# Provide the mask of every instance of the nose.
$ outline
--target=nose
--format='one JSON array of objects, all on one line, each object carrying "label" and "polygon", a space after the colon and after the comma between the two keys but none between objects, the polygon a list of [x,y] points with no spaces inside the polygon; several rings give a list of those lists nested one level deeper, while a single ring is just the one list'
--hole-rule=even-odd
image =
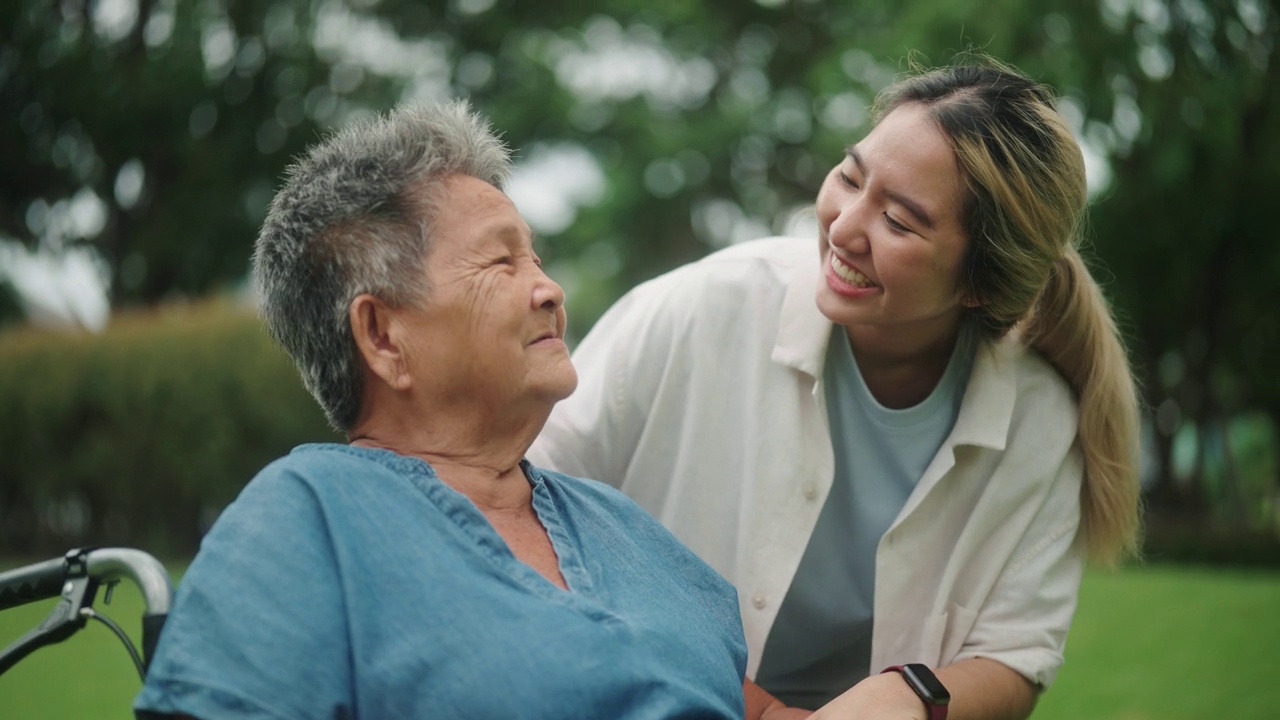
[{"label": "nose", "polygon": [[560,285],[550,278],[540,266],[536,270],[537,276],[533,292],[532,300],[534,307],[553,311],[563,306],[565,298],[563,290]]},{"label": "nose", "polygon": [[869,247],[867,233],[870,209],[864,193],[844,191],[830,194],[819,202],[817,212],[820,225],[826,230],[827,238],[830,244],[851,253],[865,252]]}]

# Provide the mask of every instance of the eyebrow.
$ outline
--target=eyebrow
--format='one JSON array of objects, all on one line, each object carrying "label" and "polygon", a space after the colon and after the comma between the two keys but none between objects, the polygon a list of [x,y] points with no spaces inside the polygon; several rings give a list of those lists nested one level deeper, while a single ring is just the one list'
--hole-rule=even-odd
[{"label": "eyebrow", "polygon": [[[922,224],[930,230],[936,229],[932,217],[920,204],[896,191],[885,189],[884,194],[895,202],[901,205]],[[855,146],[850,146],[845,149],[846,154],[855,164],[861,174],[865,176],[867,172],[863,159]]]},{"label": "eyebrow", "polygon": [[514,242],[522,246],[524,233],[527,229],[529,240],[529,247],[536,251],[540,241],[537,232],[528,223],[521,225],[503,222],[495,223],[490,232],[494,233],[505,245]]}]

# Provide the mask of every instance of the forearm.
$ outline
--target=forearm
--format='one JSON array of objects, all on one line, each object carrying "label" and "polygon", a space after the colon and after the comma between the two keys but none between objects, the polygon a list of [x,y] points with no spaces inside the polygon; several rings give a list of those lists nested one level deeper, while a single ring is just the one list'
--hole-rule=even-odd
[{"label": "forearm", "polygon": [[[947,720],[1026,720],[1034,707],[1037,692],[1033,685],[1016,672],[993,660],[977,658],[958,662],[934,671],[951,696]],[[913,692],[898,672],[870,676],[818,710],[813,717],[817,720],[927,720],[926,708],[922,700]]]},{"label": "forearm", "polygon": [[935,674],[951,694],[952,699],[949,706],[948,720],[1024,720],[1030,716],[1038,696],[1036,687],[1019,674],[999,662],[983,658],[972,658],[938,669]]}]

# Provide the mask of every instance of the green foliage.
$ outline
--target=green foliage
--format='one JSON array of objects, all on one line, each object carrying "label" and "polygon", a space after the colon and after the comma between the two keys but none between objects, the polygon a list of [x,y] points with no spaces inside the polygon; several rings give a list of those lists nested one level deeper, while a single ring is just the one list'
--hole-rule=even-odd
[{"label": "green foliage", "polygon": [[17,330],[0,335],[0,439],[0,546],[11,552],[59,552],[76,545],[134,545],[155,553],[191,553],[209,522],[259,468],[301,442],[334,439],[314,401],[305,393],[289,360],[271,344],[253,314],[223,301],[120,317],[104,335],[59,334]]},{"label": "green foliage", "polygon": [[[134,19],[112,24],[105,3],[23,0],[0,4],[0,233],[48,250],[83,241],[98,249],[107,263],[114,307],[208,293],[243,277],[256,228],[287,160],[326,129],[399,102],[465,97],[490,117],[527,165],[548,149],[573,148],[589,153],[601,174],[570,225],[544,232],[546,265],[568,291],[571,337],[582,337],[608,305],[633,284],[736,240],[784,230],[792,210],[811,202],[827,170],[867,128],[866,105],[914,59],[937,65],[970,48],[980,48],[1055,87],[1095,169],[1091,257],[1123,322],[1153,421],[1155,506],[1207,511],[1214,496],[1210,469],[1239,474],[1230,443],[1211,436],[1239,416],[1261,413],[1280,429],[1280,378],[1268,364],[1280,351],[1280,254],[1269,213],[1280,179],[1280,11],[1265,0],[1042,2],[955,0],[944,4],[867,2],[604,2],[248,0],[244,2],[140,2]],[[1225,447],[1222,457],[1195,457],[1186,483],[1175,486],[1173,439],[1183,427],[1199,435],[1196,448]],[[71,206],[101,202],[102,227],[70,224]],[[1272,474],[1224,485],[1280,487]]]},{"label": "green foliage", "polygon": [[0,328],[17,323],[22,318],[23,314],[16,291],[10,282],[0,279]]},{"label": "green foliage", "polygon": [[[91,242],[108,263],[115,304],[153,301],[176,294],[202,295],[243,275],[253,239],[283,164],[317,134],[322,124],[315,119],[341,113],[350,102],[383,106],[392,100],[386,80],[371,76],[340,95],[305,92],[326,85],[333,62],[322,62],[308,40],[317,27],[307,3],[258,0],[224,8],[220,2],[142,2],[135,22],[118,24],[102,3],[9,2],[0,7],[0,157],[0,233],[34,246],[58,247],[71,242]],[[67,227],[69,206],[88,197],[101,205],[101,226]],[[329,108],[328,113],[306,113],[306,101]]]}]

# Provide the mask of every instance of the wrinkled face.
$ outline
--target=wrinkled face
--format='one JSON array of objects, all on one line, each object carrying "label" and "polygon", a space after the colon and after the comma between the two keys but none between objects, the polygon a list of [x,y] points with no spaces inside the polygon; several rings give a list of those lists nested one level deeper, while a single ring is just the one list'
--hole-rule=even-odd
[{"label": "wrinkled face", "polygon": [[470,176],[456,175],[444,181],[438,192],[432,240],[424,268],[430,290],[421,308],[407,309],[415,340],[409,350],[414,382],[433,401],[463,401],[478,409],[491,407],[505,412],[526,403],[532,408],[546,408],[571,394],[578,380],[563,339],[566,323],[563,290],[544,273],[532,246],[532,232],[507,196],[489,184]]},{"label": "wrinkled face", "polygon": [[845,160],[829,173],[818,195],[817,209],[823,277],[817,293],[817,307],[834,323],[846,326],[854,338],[860,326],[919,338],[923,341],[949,336],[959,324],[962,296],[958,287],[959,271],[967,245],[962,220],[965,186],[949,142],[921,104],[906,104],[890,112],[862,141],[847,150]]}]

